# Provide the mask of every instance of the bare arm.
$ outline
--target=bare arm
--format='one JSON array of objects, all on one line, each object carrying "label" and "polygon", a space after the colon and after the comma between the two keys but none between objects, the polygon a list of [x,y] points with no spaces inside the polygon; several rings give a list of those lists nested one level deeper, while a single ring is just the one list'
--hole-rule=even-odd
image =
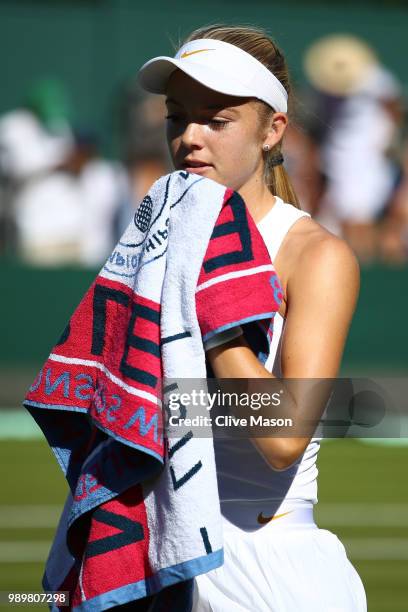
[{"label": "bare arm", "polygon": [[[335,378],[338,372],[349,327],[356,304],[359,288],[359,270],[356,258],[345,242],[326,233],[303,249],[296,270],[288,280],[287,291],[287,314],[282,346],[281,362],[283,378]],[[219,378],[275,378],[258,360],[244,339],[240,337],[224,345],[209,350],[207,354],[215,375]],[[271,466],[277,469],[284,469],[293,463],[304,451],[311,438],[252,438],[255,445]],[[297,397],[295,401],[301,402],[302,397]]]}]

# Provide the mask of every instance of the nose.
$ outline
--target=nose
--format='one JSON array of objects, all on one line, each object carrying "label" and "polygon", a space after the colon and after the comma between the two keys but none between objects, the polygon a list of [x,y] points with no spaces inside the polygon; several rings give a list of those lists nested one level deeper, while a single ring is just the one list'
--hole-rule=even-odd
[{"label": "nose", "polygon": [[190,150],[203,148],[204,145],[203,140],[203,126],[197,123],[190,121],[186,125],[183,133],[181,137],[182,145],[186,148]]}]

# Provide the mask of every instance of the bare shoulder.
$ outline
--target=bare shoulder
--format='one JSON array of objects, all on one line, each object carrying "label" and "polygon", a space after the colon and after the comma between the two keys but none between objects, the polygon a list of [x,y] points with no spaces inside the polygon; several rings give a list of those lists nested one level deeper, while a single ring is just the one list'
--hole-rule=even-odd
[{"label": "bare shoulder", "polygon": [[308,218],[302,225],[298,224],[297,230],[293,237],[297,239],[298,247],[298,256],[309,264],[318,263],[329,258],[331,263],[338,261],[343,264],[348,264],[358,269],[358,262],[354,253],[347,242],[335,235],[312,219]]},{"label": "bare shoulder", "polygon": [[291,264],[291,272],[288,278],[288,285],[308,283],[310,285],[331,286],[335,283],[348,284],[351,291],[354,287],[358,292],[359,280],[359,266],[356,256],[348,244],[342,239],[336,236],[315,221],[308,217],[297,222],[290,233],[290,239],[287,246],[292,251]]}]

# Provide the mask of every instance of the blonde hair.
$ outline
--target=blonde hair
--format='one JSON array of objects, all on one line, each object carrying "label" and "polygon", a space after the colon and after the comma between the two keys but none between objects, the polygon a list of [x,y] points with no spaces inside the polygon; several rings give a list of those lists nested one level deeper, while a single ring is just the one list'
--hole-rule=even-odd
[{"label": "blonde hair", "polygon": [[[253,56],[271,71],[282,84],[287,92],[290,101],[290,81],[285,59],[280,50],[263,29],[245,26],[210,25],[195,30],[184,40],[182,44],[201,38],[207,38],[219,40],[235,45]],[[300,208],[299,202],[283,164],[275,165],[275,160],[281,156],[281,150],[282,140],[268,152],[264,153],[265,167],[265,181],[272,194],[282,198],[282,200]],[[274,110],[265,103],[260,101],[259,105],[261,122],[266,122]]]}]

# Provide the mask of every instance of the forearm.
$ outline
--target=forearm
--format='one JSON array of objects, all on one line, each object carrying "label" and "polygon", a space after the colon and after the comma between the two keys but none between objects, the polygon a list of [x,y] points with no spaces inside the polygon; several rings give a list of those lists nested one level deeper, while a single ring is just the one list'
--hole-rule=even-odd
[{"label": "forearm", "polygon": [[[256,379],[270,379],[279,380],[261,364],[242,336],[208,351],[207,355],[215,375],[219,379],[226,379],[243,378],[248,380],[247,393],[259,392],[259,384],[256,390]],[[302,454],[310,440],[310,436],[302,437],[288,436],[288,430],[285,431],[285,437],[277,437],[276,429],[268,433],[269,428],[265,427],[266,437],[250,437],[251,441],[269,464],[275,469],[285,469],[295,461]],[[287,389],[285,396],[285,413],[296,416],[296,406],[295,401]],[[256,415],[265,418],[275,418],[277,410],[276,406],[268,405],[257,410]],[[235,416],[244,417],[249,414],[242,414],[243,408],[233,407]],[[284,381],[280,381],[280,386],[286,389]]]},{"label": "forearm", "polygon": [[206,354],[215,375],[218,379],[245,378],[276,378],[273,374],[266,370],[256,357],[243,336],[241,336],[227,343],[209,350]]}]

